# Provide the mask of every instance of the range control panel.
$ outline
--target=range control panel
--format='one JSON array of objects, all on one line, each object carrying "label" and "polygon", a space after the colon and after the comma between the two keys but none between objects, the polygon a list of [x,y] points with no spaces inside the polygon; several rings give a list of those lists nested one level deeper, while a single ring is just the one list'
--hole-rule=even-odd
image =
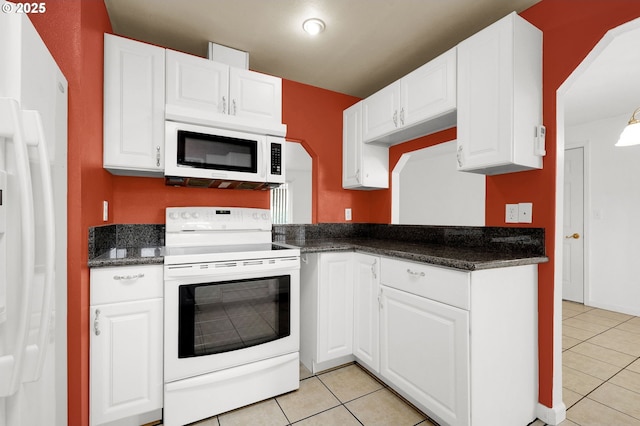
[{"label": "range control panel", "polygon": [[166,210],[166,232],[210,231],[239,230],[259,230],[270,231],[272,226],[270,210],[265,209],[230,207],[168,207]]}]

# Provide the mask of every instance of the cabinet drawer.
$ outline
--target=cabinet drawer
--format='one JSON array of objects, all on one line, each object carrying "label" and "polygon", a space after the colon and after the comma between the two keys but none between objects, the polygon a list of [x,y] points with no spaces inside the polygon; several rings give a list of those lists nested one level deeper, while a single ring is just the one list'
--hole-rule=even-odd
[{"label": "cabinet drawer", "polygon": [[387,258],[382,257],[381,262],[381,284],[463,309],[470,310],[470,273],[432,266],[426,264]]},{"label": "cabinet drawer", "polygon": [[107,303],[121,302],[163,297],[163,269],[162,265],[139,265],[135,266],[94,268],[90,272],[90,283],[91,287],[90,300],[91,305]]}]

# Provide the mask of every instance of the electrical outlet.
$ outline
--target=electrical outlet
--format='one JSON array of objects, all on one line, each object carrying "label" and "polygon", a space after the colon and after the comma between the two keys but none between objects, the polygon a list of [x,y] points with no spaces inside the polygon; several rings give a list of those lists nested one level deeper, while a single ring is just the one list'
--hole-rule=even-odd
[{"label": "electrical outlet", "polygon": [[505,221],[507,223],[518,223],[519,219],[519,205],[517,204],[506,204],[506,208]]},{"label": "electrical outlet", "polygon": [[532,203],[519,203],[518,206],[518,221],[521,223],[532,223]]},{"label": "electrical outlet", "polygon": [[109,217],[108,210],[108,201],[104,200],[106,201],[103,201],[103,221],[106,222],[107,222]]},{"label": "electrical outlet", "polygon": [[345,208],[345,220],[347,221],[351,221],[352,219],[352,212],[351,208]]}]

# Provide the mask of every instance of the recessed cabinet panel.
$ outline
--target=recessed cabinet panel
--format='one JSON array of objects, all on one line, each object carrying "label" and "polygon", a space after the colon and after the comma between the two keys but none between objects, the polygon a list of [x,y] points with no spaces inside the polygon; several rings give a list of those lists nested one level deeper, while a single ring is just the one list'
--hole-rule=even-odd
[{"label": "recessed cabinet panel", "polygon": [[103,166],[113,174],[140,176],[162,176],[164,167],[164,113],[165,49],[108,34],[105,34],[104,57],[104,147]]}]

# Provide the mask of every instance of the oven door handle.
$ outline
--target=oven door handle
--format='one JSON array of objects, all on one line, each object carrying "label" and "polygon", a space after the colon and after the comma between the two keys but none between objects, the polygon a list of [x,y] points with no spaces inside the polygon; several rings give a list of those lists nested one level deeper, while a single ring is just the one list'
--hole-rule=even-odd
[{"label": "oven door handle", "polygon": [[[210,385],[238,378],[238,370],[235,366],[227,369],[213,372],[194,377],[183,379],[165,384],[165,388],[167,392],[175,392],[188,389],[192,390],[197,387]],[[243,368],[241,370],[242,375],[251,375],[269,368],[273,368],[293,361],[299,357],[298,352],[289,354],[252,363],[238,366]]]}]

